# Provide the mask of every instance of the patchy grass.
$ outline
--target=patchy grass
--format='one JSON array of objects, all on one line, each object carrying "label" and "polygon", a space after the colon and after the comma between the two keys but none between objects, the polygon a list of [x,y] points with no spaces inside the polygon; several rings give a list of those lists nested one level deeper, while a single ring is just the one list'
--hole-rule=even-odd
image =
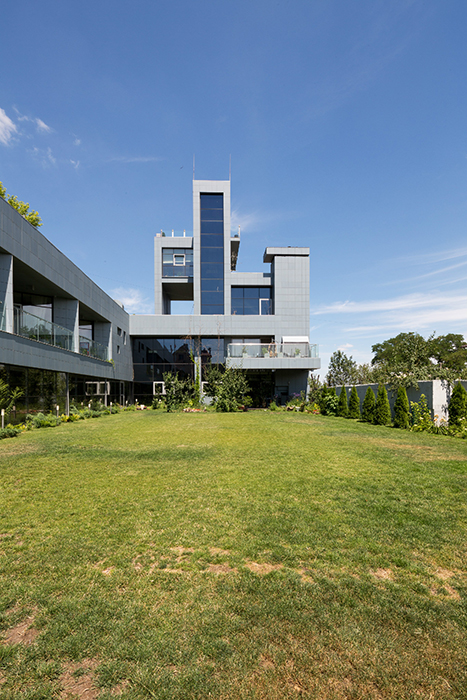
[{"label": "patchy grass", "polygon": [[333,418],[257,411],[246,414],[199,414],[125,413],[99,421],[79,422],[49,431],[33,431],[0,445],[0,698],[7,700],[153,698],[172,700],[195,698],[280,700],[284,698],[357,699],[467,698],[467,563],[467,443],[432,435],[410,433]]}]

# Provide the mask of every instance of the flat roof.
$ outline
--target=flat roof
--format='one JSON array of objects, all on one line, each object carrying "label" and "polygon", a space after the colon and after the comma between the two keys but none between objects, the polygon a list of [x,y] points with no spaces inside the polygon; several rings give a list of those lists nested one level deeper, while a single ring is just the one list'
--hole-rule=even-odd
[{"label": "flat roof", "polygon": [[275,256],[309,256],[310,252],[310,247],[298,247],[288,246],[286,247],[270,247],[266,248],[263,257],[263,262],[268,263],[272,262]]}]

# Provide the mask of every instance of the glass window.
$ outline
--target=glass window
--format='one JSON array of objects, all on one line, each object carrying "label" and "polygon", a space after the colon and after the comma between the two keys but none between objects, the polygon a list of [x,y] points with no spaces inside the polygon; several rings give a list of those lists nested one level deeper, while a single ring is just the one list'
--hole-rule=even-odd
[{"label": "glass window", "polygon": [[201,220],[201,233],[204,234],[210,234],[208,235],[214,234],[223,235],[224,229],[223,221],[205,221]]},{"label": "glass window", "polygon": [[231,304],[231,313],[234,315],[244,315],[243,312],[243,298],[239,299],[237,299],[233,298]]},{"label": "glass window", "polygon": [[261,315],[271,315],[272,313],[272,307],[271,300],[269,299],[260,299],[260,311]]},{"label": "glass window", "polygon": [[208,278],[211,279],[223,279],[224,273],[224,267],[223,263],[201,263],[201,278],[204,279]]},{"label": "glass window", "polygon": [[223,234],[206,234],[202,233],[201,238],[201,248],[210,247],[223,247],[224,241]]},{"label": "glass window", "polygon": [[216,291],[208,292],[204,291],[203,294],[203,304],[214,304],[223,305],[223,291]]},{"label": "glass window", "polygon": [[224,248],[205,248],[201,247],[201,263],[223,263],[224,259]]},{"label": "glass window", "polygon": [[223,209],[205,209],[201,211],[201,222],[214,221],[223,221]]},{"label": "glass window", "polygon": [[213,315],[217,314],[222,315],[224,312],[224,305],[218,305],[204,304],[204,302],[201,306],[201,314],[206,315]]},{"label": "glass window", "polygon": [[208,208],[223,208],[223,193],[204,193],[200,194],[200,199],[201,209]]},{"label": "glass window", "polygon": [[244,298],[244,315],[259,315],[259,302],[257,298]]},{"label": "glass window", "polygon": [[223,279],[201,279],[201,292],[210,291],[222,291],[223,293],[224,288],[224,284]]},{"label": "glass window", "polygon": [[256,287],[245,287],[244,290],[244,297],[247,298],[254,298],[258,299],[260,290]]},{"label": "glass window", "polygon": [[241,287],[232,287],[231,290],[232,295],[232,299],[239,299],[239,298],[243,299],[243,288]]},{"label": "glass window", "polygon": [[185,256],[184,254],[180,254],[174,253],[173,258],[173,264],[177,266],[184,266],[185,264]]}]

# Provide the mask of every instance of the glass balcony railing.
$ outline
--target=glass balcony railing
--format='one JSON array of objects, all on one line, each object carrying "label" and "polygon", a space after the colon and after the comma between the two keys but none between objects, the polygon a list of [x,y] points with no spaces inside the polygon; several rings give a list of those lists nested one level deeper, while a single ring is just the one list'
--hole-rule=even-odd
[{"label": "glass balcony railing", "polygon": [[227,347],[227,357],[232,358],[258,358],[267,361],[273,358],[299,359],[304,358],[319,358],[319,348],[317,344],[301,343],[278,343],[272,342],[268,344],[240,344],[229,344]]},{"label": "glass balcony railing", "polygon": [[54,346],[62,348],[70,351],[74,351],[74,342],[73,333],[69,330],[57,324],[48,321],[15,307],[14,308],[14,327],[13,332],[18,335]]},{"label": "glass balcony railing", "polygon": [[108,348],[101,344],[88,338],[79,335],[79,353],[87,356],[106,361],[108,360]]}]

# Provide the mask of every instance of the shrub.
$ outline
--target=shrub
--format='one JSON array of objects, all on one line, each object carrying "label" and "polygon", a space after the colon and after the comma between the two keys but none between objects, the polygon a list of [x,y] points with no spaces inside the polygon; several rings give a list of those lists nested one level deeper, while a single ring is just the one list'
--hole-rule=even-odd
[{"label": "shrub", "polygon": [[360,400],[355,386],[353,386],[350,393],[349,402],[348,409],[349,407],[348,418],[355,419],[360,419]]},{"label": "shrub", "polygon": [[15,437],[22,431],[18,428],[14,427],[10,425],[7,425],[4,429],[0,429],[0,439],[11,438]]},{"label": "shrub", "polygon": [[449,426],[460,426],[462,418],[467,418],[467,393],[461,383],[458,382],[453,390],[448,408],[449,418]]},{"label": "shrub", "polygon": [[410,414],[409,403],[406,388],[400,385],[394,405],[394,427],[402,429],[408,429],[410,424],[409,418]]},{"label": "shrub", "polygon": [[434,423],[431,417],[431,412],[428,407],[426,398],[424,394],[422,394],[419,402],[410,402],[412,423],[412,430],[416,432],[426,431],[429,432],[438,432],[434,430]]},{"label": "shrub", "polygon": [[366,392],[362,406],[362,410],[361,414],[362,420],[366,422],[373,423],[374,419],[375,409],[375,396],[373,391],[371,387],[368,387]]},{"label": "shrub", "polygon": [[345,386],[342,386],[339,398],[337,411],[337,415],[344,418],[348,417],[348,410],[347,395]]},{"label": "shrub", "polygon": [[167,412],[171,412],[180,408],[188,403],[193,397],[193,384],[189,378],[180,378],[175,374],[168,372],[163,375],[163,379],[165,384],[166,396],[166,408]]},{"label": "shrub", "polygon": [[378,389],[376,400],[374,418],[374,424],[379,425],[387,425],[391,423],[391,411],[386,389],[384,384],[379,384]]},{"label": "shrub", "polygon": [[320,410],[322,415],[337,415],[338,405],[339,401],[335,391],[335,387],[328,387],[325,385],[322,389],[320,398],[319,403]]}]

